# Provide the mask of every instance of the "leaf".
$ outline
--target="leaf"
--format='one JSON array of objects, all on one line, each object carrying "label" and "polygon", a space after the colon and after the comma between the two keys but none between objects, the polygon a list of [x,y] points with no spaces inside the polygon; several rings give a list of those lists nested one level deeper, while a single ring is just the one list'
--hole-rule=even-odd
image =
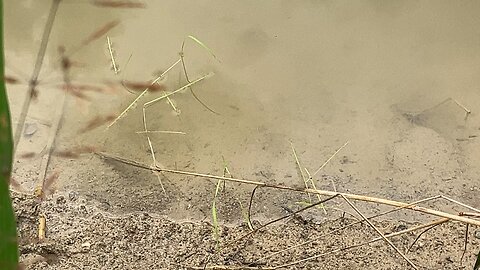
[{"label": "leaf", "polygon": [[477,256],[476,262],[474,266],[473,270],[479,270],[480,268],[480,250]]},{"label": "leaf", "polygon": [[[13,142],[10,115],[6,90],[5,81],[1,79],[0,84],[0,171],[0,269],[5,270],[15,270],[18,266],[18,253],[16,233],[16,223],[9,193],[9,180],[11,175],[13,156]],[[0,19],[0,74],[4,74],[3,32],[3,1],[0,1],[0,13],[2,17]]]}]

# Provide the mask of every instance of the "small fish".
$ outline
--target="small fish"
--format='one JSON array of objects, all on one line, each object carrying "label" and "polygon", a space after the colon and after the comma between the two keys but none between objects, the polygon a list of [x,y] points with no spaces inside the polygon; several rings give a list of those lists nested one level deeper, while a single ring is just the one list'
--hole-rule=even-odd
[{"label": "small fish", "polygon": [[[79,146],[75,147],[75,149],[77,152],[82,154],[87,153],[93,153],[98,151],[97,147],[89,145],[82,145],[84,146]],[[111,121],[110,118],[109,121]]]},{"label": "small fish", "polygon": [[160,84],[156,83],[152,85],[151,82],[138,82],[122,80],[121,84],[128,89],[139,92],[141,92],[147,89],[151,92],[165,91],[166,90],[166,86],[164,84]]},{"label": "small fish", "polygon": [[79,133],[84,133],[88,131],[92,130],[106,123],[114,120],[116,116],[112,114],[104,116],[98,115],[94,118],[90,120],[84,128],[80,129]]},{"label": "small fish", "polygon": [[104,25],[94,32],[86,39],[82,42],[82,45],[87,45],[97,39],[103,36],[104,35],[119,24],[120,22],[119,20],[116,20],[109,22]]},{"label": "small fish", "polygon": [[28,159],[32,158],[36,156],[36,153],[34,152],[26,152],[19,154],[19,156],[17,157],[24,159]]},{"label": "small fish", "polygon": [[64,84],[60,85],[57,87],[60,88],[64,90],[71,89],[73,89],[79,91],[88,91],[99,92],[103,92],[107,91],[103,88],[98,86],[93,85],[81,84],[69,84],[68,86]]},{"label": "small fish", "polygon": [[144,3],[131,1],[121,1],[103,0],[94,0],[92,3],[97,6],[101,7],[120,8],[144,8],[146,7]]},{"label": "small fish", "polygon": [[62,151],[54,151],[52,154],[59,157],[63,158],[67,158],[74,159],[81,157],[80,156],[79,154],[74,152],[75,151],[64,150]]},{"label": "small fish", "polygon": [[3,81],[4,79],[5,83],[10,84],[19,84],[20,82],[20,80],[12,76],[8,75],[4,75],[3,77]]},{"label": "small fish", "polygon": [[53,155],[63,158],[67,158],[74,159],[79,158],[81,154],[97,152],[97,148],[92,146],[78,146],[71,149],[61,150],[57,150],[53,152]]},{"label": "small fish", "polygon": [[91,101],[91,98],[87,96],[79,91],[73,88],[72,88],[68,90],[67,93],[71,94],[76,97],[87,101]]}]

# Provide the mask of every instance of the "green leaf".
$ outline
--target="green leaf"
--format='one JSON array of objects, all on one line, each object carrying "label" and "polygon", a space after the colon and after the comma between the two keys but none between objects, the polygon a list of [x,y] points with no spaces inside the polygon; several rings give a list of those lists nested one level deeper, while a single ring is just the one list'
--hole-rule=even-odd
[{"label": "green leaf", "polygon": [[[10,116],[7,96],[6,91],[5,83],[2,79],[0,82],[0,269],[5,270],[16,270],[18,266],[18,253],[16,233],[16,223],[9,193],[9,182],[12,168],[13,144]],[[0,74],[4,75],[3,29],[3,1],[0,1],[0,12],[1,16],[0,21]]]},{"label": "green leaf", "polygon": [[473,270],[479,270],[480,268],[480,250],[477,256],[476,262],[474,266]]}]

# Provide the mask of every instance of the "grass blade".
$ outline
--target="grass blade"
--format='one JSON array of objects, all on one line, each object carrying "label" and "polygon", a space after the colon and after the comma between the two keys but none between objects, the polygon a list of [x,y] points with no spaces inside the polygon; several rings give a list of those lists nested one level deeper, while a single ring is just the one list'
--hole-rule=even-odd
[{"label": "grass blade", "polygon": [[220,239],[220,233],[218,219],[216,204],[216,202],[220,189],[222,180],[218,180],[216,187],[214,198],[212,204],[212,222],[214,227],[213,230],[214,238],[216,242],[216,246],[218,247]]},{"label": "grass blade", "polygon": [[216,56],[211,49],[198,39],[195,37],[191,35],[189,35],[188,38],[189,38],[198,44],[210,53],[214,59],[216,59],[219,63],[220,61]]},{"label": "grass blade", "polygon": [[474,266],[473,270],[479,270],[480,268],[480,251],[477,256],[476,262]]},{"label": "grass blade", "polygon": [[[13,156],[13,142],[9,108],[7,95],[4,80],[0,84],[0,149],[2,149],[0,152],[0,269],[11,270],[17,269],[18,263],[18,253],[16,233],[16,223],[12,206],[11,199],[9,195],[9,180],[11,175]],[[0,1],[0,13],[2,17],[0,20],[0,74],[4,74],[3,32],[3,1]]]}]

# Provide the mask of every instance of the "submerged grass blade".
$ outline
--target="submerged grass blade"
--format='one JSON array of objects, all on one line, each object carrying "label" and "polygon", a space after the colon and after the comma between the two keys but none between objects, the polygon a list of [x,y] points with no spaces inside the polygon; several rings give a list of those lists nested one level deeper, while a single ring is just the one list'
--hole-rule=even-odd
[{"label": "submerged grass blade", "polygon": [[[304,183],[306,189],[310,188],[309,187],[307,180],[304,173],[298,157],[296,153],[296,151],[292,142],[290,142],[291,147],[295,160],[297,167],[299,171],[301,177]],[[307,193],[310,203],[312,202],[311,197],[312,196],[308,193]]]},{"label": "submerged grass blade", "polygon": [[144,105],[144,109],[145,108],[160,100],[164,99],[177,93],[185,89],[198,82],[210,77],[214,75],[214,73],[212,72],[205,75],[181,87],[176,90],[157,98],[145,103]]},{"label": "submerged grass blade", "polygon": [[[16,223],[9,191],[9,180],[11,175],[13,156],[13,142],[11,122],[5,83],[1,80],[0,85],[0,172],[0,269],[11,270],[17,269],[18,263],[18,254],[16,228]],[[0,1],[0,74],[4,74],[3,32],[3,1]]]},{"label": "submerged grass blade", "polygon": [[[189,83],[191,83],[187,70],[185,60],[184,50],[185,46],[185,41],[183,41],[181,48],[181,50],[180,55],[183,69],[186,81]],[[218,113],[211,108],[196,95],[193,89],[194,88],[190,86],[189,89],[193,97],[204,107],[211,112],[218,115],[220,114]]]},{"label": "submerged grass blade", "polygon": [[211,49],[198,39],[192,35],[189,35],[188,38],[189,38],[198,44],[210,53],[214,59],[216,59],[219,63],[220,61],[216,56]]},{"label": "submerged grass blade", "polygon": [[[140,98],[142,97],[148,92],[149,88],[148,86],[142,93],[138,95],[132,103],[123,111],[118,115],[118,117],[113,120],[108,126],[108,128],[109,128],[115,124],[118,120],[125,116],[128,111],[133,107],[134,107]],[[166,74],[169,71],[175,66],[182,61],[179,59],[173,64],[164,72],[151,83],[151,87],[153,85],[163,78]]]}]

